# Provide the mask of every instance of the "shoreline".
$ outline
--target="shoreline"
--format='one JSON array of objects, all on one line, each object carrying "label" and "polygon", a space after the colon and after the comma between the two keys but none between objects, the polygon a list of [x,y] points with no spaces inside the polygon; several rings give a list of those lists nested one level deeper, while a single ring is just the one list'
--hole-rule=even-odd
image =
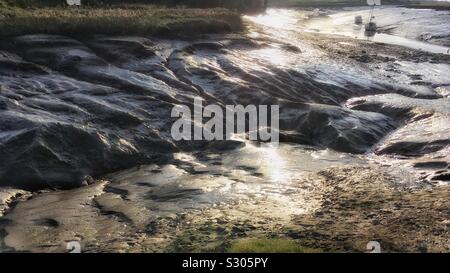
[{"label": "shoreline", "polygon": [[223,8],[205,9],[183,8],[166,8],[158,6],[143,6],[138,8],[131,6],[89,7],[75,8],[49,7],[35,8],[30,10],[15,7],[11,7],[0,10],[0,37],[10,37],[22,35],[37,34],[67,35],[75,36],[104,35],[149,35],[174,38],[198,36],[209,33],[229,33],[242,31],[243,27],[240,14]]},{"label": "shoreline", "polygon": [[433,9],[439,11],[449,11],[450,9],[450,4],[449,2],[445,2],[441,4],[425,4],[427,3],[421,4],[416,4],[401,5],[399,6],[404,7],[414,9]]},{"label": "shoreline", "polygon": [[[268,8],[331,8],[329,9],[337,8],[354,7],[369,8],[369,6],[363,4],[351,2],[324,3],[310,2],[302,3],[281,4],[274,3],[269,5]],[[437,2],[415,3],[398,3],[392,3],[382,4],[382,6],[393,6],[410,8],[419,9],[424,9],[445,10],[450,10],[450,2]]]}]

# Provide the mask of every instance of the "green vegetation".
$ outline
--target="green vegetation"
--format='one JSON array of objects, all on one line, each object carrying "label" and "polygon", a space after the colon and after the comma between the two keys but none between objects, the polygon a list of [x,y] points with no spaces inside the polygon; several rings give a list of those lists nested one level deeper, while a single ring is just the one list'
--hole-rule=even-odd
[{"label": "green vegetation", "polygon": [[311,248],[303,247],[299,245],[293,240],[289,239],[275,238],[270,239],[266,238],[248,238],[246,239],[239,239],[234,241],[228,251],[228,252],[233,253],[317,253],[321,252],[320,250]]},{"label": "green vegetation", "polygon": [[[31,5],[32,8],[25,9],[18,6],[12,6],[10,2],[0,0],[3,7],[0,11],[0,36],[6,36],[41,33],[45,34],[80,35],[98,34],[113,35],[129,34],[164,35],[183,35],[187,36],[204,33],[226,32],[239,30],[242,26],[240,15],[230,10],[220,8],[214,9],[170,8],[152,5],[123,5],[93,6],[77,8],[58,6],[44,7]],[[18,2],[39,4],[37,0],[23,0]],[[56,1],[44,1],[48,4]]]},{"label": "green vegetation", "polygon": [[[110,5],[120,5],[129,4],[134,5],[138,4],[149,5],[155,5],[169,7],[180,6],[196,8],[216,8],[220,7],[224,8],[235,9],[241,11],[261,10],[264,6],[265,0],[81,0],[84,6],[97,6],[104,7]],[[2,2],[8,3],[13,6],[26,7],[44,7],[65,6],[65,0],[0,0]]]},{"label": "green vegetation", "polygon": [[8,6],[10,5],[4,0],[0,0],[0,8],[3,9],[7,7]]},{"label": "green vegetation", "polygon": [[[263,0],[102,0],[82,0],[83,6],[78,8],[65,6],[65,0],[0,0],[0,36],[10,36],[39,33],[44,34],[79,35],[101,34],[108,35],[137,34],[152,35],[189,36],[199,34],[237,31],[243,28],[239,12],[261,12],[267,2]],[[365,4],[365,0],[269,0],[270,5],[279,5],[314,6],[333,5],[358,5]],[[397,3],[406,1],[398,0],[383,0]]]}]

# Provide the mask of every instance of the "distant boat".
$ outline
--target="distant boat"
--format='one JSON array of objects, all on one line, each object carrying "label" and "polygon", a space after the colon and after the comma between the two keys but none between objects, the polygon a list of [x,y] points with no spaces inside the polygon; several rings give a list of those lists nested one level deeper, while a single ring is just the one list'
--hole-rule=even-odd
[{"label": "distant boat", "polygon": [[381,4],[381,0],[367,0],[367,4],[370,6],[376,6],[374,5],[380,6]]},{"label": "distant boat", "polygon": [[358,15],[359,16],[355,16],[355,21],[353,22],[357,25],[361,25],[363,23],[363,19],[362,16]]},{"label": "distant boat", "polygon": [[67,5],[70,6],[81,6],[81,0],[66,0]]},{"label": "distant boat", "polygon": [[326,11],[322,11],[318,8],[315,8],[312,13],[312,16],[317,17],[326,15],[327,13]]},{"label": "distant boat", "polygon": [[372,6],[369,17],[369,21],[365,26],[365,31],[368,32],[376,32],[377,28],[377,26],[375,22],[372,22],[372,19],[375,18],[373,15],[374,10],[375,6],[380,6],[381,4],[381,0],[367,0],[368,5]]},{"label": "distant boat", "polygon": [[370,32],[376,32],[377,28],[377,26],[375,22],[370,22],[366,24],[365,27],[365,31]]}]

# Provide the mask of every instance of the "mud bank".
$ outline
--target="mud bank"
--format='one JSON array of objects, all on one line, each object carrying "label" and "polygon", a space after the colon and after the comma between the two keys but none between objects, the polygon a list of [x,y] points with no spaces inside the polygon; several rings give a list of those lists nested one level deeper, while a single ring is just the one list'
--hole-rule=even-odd
[{"label": "mud bank", "polygon": [[280,140],[351,152],[363,153],[396,126],[396,121],[382,114],[352,110],[340,105],[351,97],[390,92],[395,89],[404,94],[403,89],[382,81],[354,82],[348,79],[339,79],[339,84],[328,84],[316,76],[321,71],[313,70],[303,72],[289,68],[284,69],[259,57],[267,50],[275,50],[283,44],[269,46],[245,37],[235,36],[212,37],[205,41],[188,42],[155,40],[139,37],[100,37],[86,42],[60,36],[33,35],[18,37],[4,44],[2,55],[1,114],[2,134],[0,149],[3,160],[0,167],[0,185],[36,189],[48,187],[67,188],[89,183],[90,178],[142,164],[168,161],[173,152],[200,148],[209,144],[200,142],[190,143],[173,143],[169,130],[175,119],[169,116],[174,105],[192,105],[195,96],[202,96],[207,104],[280,104]]},{"label": "mud bank", "polygon": [[446,186],[409,189],[403,185],[404,178],[391,173],[387,168],[376,166],[334,168],[296,178],[294,189],[284,194],[289,201],[271,196],[256,196],[238,201],[219,203],[213,206],[176,213],[159,211],[155,213],[135,203],[135,199],[125,192],[106,189],[103,181],[74,191],[47,193],[20,204],[3,220],[5,246],[4,251],[64,252],[68,241],[79,241],[84,252],[225,252],[239,238],[282,238],[293,240],[296,244],[325,252],[365,252],[368,241],[379,241],[383,252],[449,252],[448,244],[449,206],[450,188]]},{"label": "mud bank", "polygon": [[[100,36],[82,40],[61,36],[37,35],[20,36],[2,42],[0,52],[0,183],[2,187],[0,206],[0,251],[65,252],[67,242],[80,241],[84,252],[128,252],[227,251],[235,239],[251,237],[285,237],[303,246],[327,251],[364,252],[368,241],[379,241],[384,251],[447,251],[448,197],[450,136],[449,79],[450,56],[339,36],[303,32],[285,22],[267,23],[264,17],[246,17],[248,34],[210,35],[194,40],[175,40],[150,37],[120,37]],[[280,145],[276,148],[268,144],[239,141],[178,142],[171,140],[170,129],[175,119],[169,116],[173,107],[182,104],[190,106],[198,95],[208,104],[276,104],[280,106]]]}]

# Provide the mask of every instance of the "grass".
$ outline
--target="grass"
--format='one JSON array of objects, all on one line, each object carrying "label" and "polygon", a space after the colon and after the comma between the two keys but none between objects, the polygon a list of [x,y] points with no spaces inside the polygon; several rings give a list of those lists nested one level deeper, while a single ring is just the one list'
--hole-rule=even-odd
[{"label": "grass", "polygon": [[4,0],[0,0],[0,9],[3,9],[7,7],[8,6],[10,5],[5,1]]},{"label": "grass", "polygon": [[[262,8],[264,4],[264,0],[82,0],[82,5],[95,6],[102,6],[122,4],[142,4],[151,5],[151,4],[163,6],[180,6],[202,8],[224,7],[232,9],[245,10],[256,8],[257,9]],[[40,7],[47,6],[61,6],[65,5],[65,0],[0,0],[0,2],[6,2],[11,4],[11,5],[23,7],[40,6]]]},{"label": "grass", "polygon": [[[164,35],[182,35],[186,36],[205,33],[227,32],[239,30],[242,26],[240,15],[230,10],[218,8],[212,9],[168,8],[151,5],[113,5],[115,6],[74,8],[60,7],[34,7],[25,9],[18,7],[8,7],[0,9],[0,36],[13,36],[27,34],[37,34],[86,35],[94,34],[117,35],[127,34]],[[0,0],[0,5],[6,6],[4,0]]]},{"label": "grass", "polygon": [[321,252],[320,250],[311,248],[304,247],[297,244],[294,240],[279,238],[247,238],[245,239],[239,239],[234,241],[231,246],[228,250],[228,252],[233,253],[317,253]]}]

